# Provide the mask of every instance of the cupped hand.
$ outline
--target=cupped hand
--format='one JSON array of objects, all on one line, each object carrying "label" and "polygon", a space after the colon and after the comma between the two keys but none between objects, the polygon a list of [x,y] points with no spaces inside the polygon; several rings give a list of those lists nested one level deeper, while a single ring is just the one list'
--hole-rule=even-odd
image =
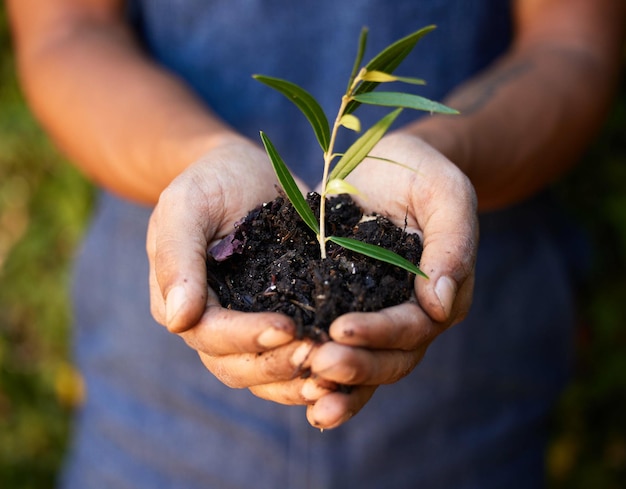
[{"label": "cupped hand", "polygon": [[[403,133],[395,133],[382,139],[371,154],[382,159],[368,158],[347,178],[362,194],[356,198],[366,211],[373,211],[387,216],[399,226],[407,225],[407,231],[416,231],[422,235],[424,247],[420,267],[430,278],[417,277],[415,281],[415,300],[374,313],[350,313],[336,319],[330,327],[330,336],[334,341],[316,347],[307,360],[312,373],[309,383],[332,383],[353,386],[350,392],[320,392],[316,398],[311,398],[306,417],[312,425],[322,428],[337,427],[355,414],[365,405],[379,385],[393,383],[410,373],[423,357],[429,344],[442,332],[465,317],[471,305],[474,281],[474,271],[478,241],[478,228],[475,193],[470,182],[458,168],[433,148],[414,136]],[[410,166],[412,170],[388,162],[383,159]],[[308,385],[304,391],[313,391]]]},{"label": "cupped hand", "polygon": [[214,294],[207,286],[206,266],[207,250],[211,244],[230,233],[235,223],[256,206],[275,197],[277,181],[266,155],[258,146],[242,138],[237,137],[209,152],[182,173],[163,191],[150,219],[147,236],[147,249],[150,267],[151,308],[154,318],[171,332],[179,335],[198,352],[205,366],[220,380],[231,387],[245,388],[268,383],[285,383],[284,388],[274,388],[270,399],[287,404],[296,390],[290,383],[303,383],[290,361],[293,352],[301,343],[294,340],[295,327],[289,317],[276,313],[243,313],[222,308]]}]

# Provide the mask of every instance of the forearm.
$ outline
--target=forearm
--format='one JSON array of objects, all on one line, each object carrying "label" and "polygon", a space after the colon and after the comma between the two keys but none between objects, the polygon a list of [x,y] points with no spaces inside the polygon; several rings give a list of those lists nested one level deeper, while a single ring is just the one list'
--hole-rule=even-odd
[{"label": "forearm", "polygon": [[61,149],[93,180],[120,195],[140,202],[153,203],[167,184],[188,165],[211,148],[235,136],[233,132],[213,116],[178,79],[155,66],[141,52],[123,23],[80,20],[68,23],[64,30],[47,36],[40,36],[31,43],[27,37],[18,40],[19,65],[24,88],[34,111]]},{"label": "forearm", "polygon": [[573,165],[596,132],[609,106],[619,68],[619,36],[613,35],[602,48],[585,49],[585,43],[565,42],[522,42],[514,46],[510,52],[485,72],[453,92],[445,102],[461,111],[460,116],[439,116],[427,118],[407,128],[441,151],[469,176],[476,189],[480,209],[485,210],[500,208],[522,200],[553,182]]}]

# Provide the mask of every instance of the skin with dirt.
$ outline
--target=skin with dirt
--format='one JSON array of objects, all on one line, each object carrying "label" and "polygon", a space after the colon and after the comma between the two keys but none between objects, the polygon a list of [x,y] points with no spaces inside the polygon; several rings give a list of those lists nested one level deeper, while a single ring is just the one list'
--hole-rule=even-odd
[{"label": "skin with dirt", "polygon": [[[222,306],[245,312],[271,311],[284,313],[294,319],[299,338],[308,337],[318,341],[327,341],[330,323],[340,315],[353,311],[372,312],[414,299],[414,275],[400,268],[345,249],[331,242],[327,242],[327,259],[321,260],[319,245],[315,235],[302,221],[287,198],[280,197],[253,210],[235,226],[235,231],[210,252],[207,264],[209,286],[218,294]],[[364,217],[362,211],[347,194],[330,198],[327,205],[327,228],[330,235],[353,238],[389,249],[418,265],[423,250],[419,235],[407,233],[383,216],[377,215]],[[319,194],[309,193],[307,200],[315,214],[319,214]]]}]

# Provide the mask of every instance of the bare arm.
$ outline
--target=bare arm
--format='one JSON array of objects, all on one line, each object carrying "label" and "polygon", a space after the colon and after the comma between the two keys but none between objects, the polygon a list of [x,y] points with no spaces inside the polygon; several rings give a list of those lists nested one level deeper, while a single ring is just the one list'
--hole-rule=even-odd
[{"label": "bare arm", "polygon": [[124,1],[115,0],[8,0],[7,5],[13,28],[22,83],[32,108],[61,149],[87,174],[97,183],[122,196],[139,202],[154,203],[167,184],[188,165],[213,148],[240,137],[221,122],[173,75],[157,67],[142,53],[124,19]]},{"label": "bare arm", "polygon": [[516,32],[515,42],[509,52],[482,74],[454,91],[446,102],[462,112],[461,116],[428,118],[408,129],[429,143],[458,165],[470,178],[477,192],[479,209],[495,209],[520,201],[554,181],[572,166],[595,134],[608,108],[619,71],[626,19],[626,4],[621,0],[520,0],[515,2]]},{"label": "bare arm", "polygon": [[355,385],[350,396],[339,393],[325,395],[308,408],[307,415],[313,426],[332,427],[341,424],[365,404],[378,385],[393,382],[410,372],[420,360],[429,344],[444,330],[464,317],[471,303],[476,245],[476,227],[472,218],[473,200],[467,182],[454,175],[451,161],[467,175],[475,187],[479,207],[484,210],[502,208],[528,197],[551,183],[570,167],[597,130],[608,107],[619,68],[624,26],[624,0],[519,0],[516,4],[517,33],[513,46],[504,56],[482,74],[457,89],[446,102],[462,110],[463,116],[427,117],[384,138],[375,149],[377,155],[413,166],[418,177],[406,177],[405,169],[374,160],[367,161],[350,175],[353,183],[368,197],[364,204],[375,210],[382,209],[399,223],[403,221],[424,231],[424,251],[420,266],[430,275],[430,281],[416,279],[416,294],[420,308],[405,304],[376,313],[343,315],[331,325],[330,334],[335,341],[324,344],[310,355],[312,375],[335,383]]},{"label": "bare arm", "polygon": [[[196,350],[209,369],[222,381],[234,387],[245,387],[278,380],[287,381],[293,377],[293,367],[289,362],[295,329],[289,317],[275,313],[246,314],[222,309],[206,284],[206,250],[210,243],[231,231],[234,222],[258,204],[276,197],[276,178],[264,152],[258,145],[237,134],[223,123],[174,75],[157,66],[141,51],[124,19],[124,0],[7,0],[17,48],[21,78],[31,106],[60,147],[97,183],[126,198],[155,205],[148,228],[146,245],[150,268],[151,311],[156,320],[181,337]],[[271,358],[278,366],[268,371],[268,362],[257,354],[282,346],[281,354],[273,352]]]}]

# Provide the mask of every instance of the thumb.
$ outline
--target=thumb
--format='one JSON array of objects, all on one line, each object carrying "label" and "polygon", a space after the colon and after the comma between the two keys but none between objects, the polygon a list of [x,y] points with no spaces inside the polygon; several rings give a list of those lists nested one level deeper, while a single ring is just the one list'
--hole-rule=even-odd
[{"label": "thumb", "polygon": [[475,196],[470,186],[465,194],[457,192],[453,199],[445,199],[446,203],[457,202],[459,205],[440,205],[430,215],[423,227],[423,252],[419,267],[428,275],[428,279],[416,277],[416,296],[421,306],[434,321],[446,323],[456,323],[465,317],[471,305],[474,280],[474,272],[478,241],[478,222],[476,212]]},{"label": "thumb", "polygon": [[151,309],[155,319],[173,333],[181,333],[193,327],[199,320],[205,309],[208,295],[206,271],[206,257],[208,240],[216,233],[210,224],[216,220],[211,218],[206,204],[200,204],[194,196],[194,192],[182,191],[172,184],[162,194],[150,220],[147,238],[147,250],[150,263],[150,281]]},{"label": "thumb", "polygon": [[421,306],[430,317],[437,322],[454,324],[462,320],[467,314],[471,304],[474,281],[474,256],[471,250],[471,244],[457,246],[454,252],[449,244],[440,247],[440,243],[431,242],[422,255],[421,268],[428,275],[428,279],[421,277],[416,277],[416,295]]}]

